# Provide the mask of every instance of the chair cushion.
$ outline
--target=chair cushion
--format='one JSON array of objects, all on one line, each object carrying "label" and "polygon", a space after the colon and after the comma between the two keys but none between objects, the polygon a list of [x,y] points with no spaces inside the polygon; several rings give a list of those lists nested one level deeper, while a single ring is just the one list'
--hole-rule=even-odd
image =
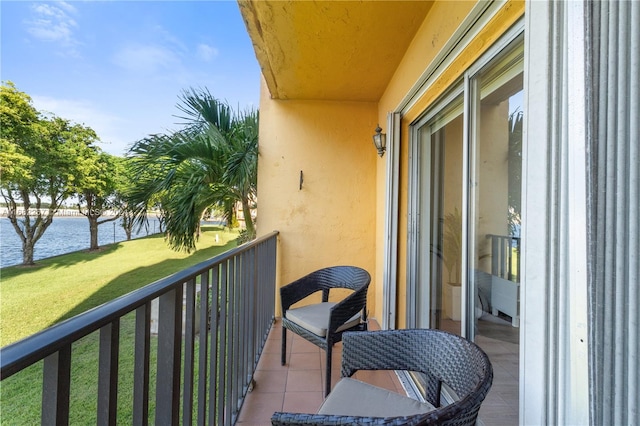
[{"label": "chair cushion", "polygon": [[407,416],[424,413],[434,410],[433,406],[427,402],[423,403],[395,392],[390,391],[350,378],[342,378],[336,385],[319,409],[318,414],[329,415],[373,417],[390,417]]},{"label": "chair cushion", "polygon": [[[329,321],[331,308],[337,304],[334,302],[322,302],[324,303],[313,304],[292,309],[286,311],[285,316],[288,320],[313,333],[321,337],[325,337]],[[341,331],[359,325],[361,313],[357,313],[343,325],[336,330]]]}]

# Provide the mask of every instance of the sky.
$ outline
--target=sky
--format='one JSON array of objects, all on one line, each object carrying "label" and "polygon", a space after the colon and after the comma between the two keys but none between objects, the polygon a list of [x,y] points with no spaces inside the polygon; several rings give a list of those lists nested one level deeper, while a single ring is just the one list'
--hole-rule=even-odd
[{"label": "sky", "polygon": [[74,1],[58,2],[1,0],[0,5],[0,78],[3,82],[12,81],[19,90],[31,96],[35,108],[92,128],[101,140],[100,149],[115,155],[124,155],[131,144],[151,134],[167,133],[180,128],[177,105],[182,92],[191,88],[208,90],[214,97],[226,101],[235,110],[259,107],[260,69],[237,4],[233,1]]}]

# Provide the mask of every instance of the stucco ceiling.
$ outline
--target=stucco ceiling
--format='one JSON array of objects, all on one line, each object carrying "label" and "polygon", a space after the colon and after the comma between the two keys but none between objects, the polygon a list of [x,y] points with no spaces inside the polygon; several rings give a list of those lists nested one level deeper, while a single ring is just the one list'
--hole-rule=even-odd
[{"label": "stucco ceiling", "polygon": [[377,101],[381,96],[415,34],[431,6],[432,1],[304,1],[300,0],[286,1],[240,0],[239,5],[272,98],[283,99]]}]

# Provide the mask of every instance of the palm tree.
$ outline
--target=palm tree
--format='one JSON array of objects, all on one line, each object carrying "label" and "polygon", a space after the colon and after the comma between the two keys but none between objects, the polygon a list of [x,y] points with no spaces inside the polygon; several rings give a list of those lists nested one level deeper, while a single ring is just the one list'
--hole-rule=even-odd
[{"label": "palm tree", "polygon": [[211,205],[227,206],[240,202],[242,206],[247,232],[252,239],[255,235],[255,228],[250,212],[255,206],[257,182],[258,131],[258,112],[251,110],[236,114],[227,104],[216,99],[206,90],[190,90],[183,92],[178,108],[183,113],[184,129],[169,135],[153,135],[134,144],[129,153],[135,158],[139,202],[143,198],[148,200],[154,195],[161,194],[162,207],[166,215],[165,222],[168,241],[171,248],[189,251],[194,249],[201,217]]},{"label": "palm tree", "polygon": [[509,208],[508,215],[508,223],[511,236],[520,236],[521,212],[521,190],[522,184],[521,180],[522,172],[522,139],[523,117],[523,111],[518,109],[512,113],[509,117],[508,171],[508,204]]}]

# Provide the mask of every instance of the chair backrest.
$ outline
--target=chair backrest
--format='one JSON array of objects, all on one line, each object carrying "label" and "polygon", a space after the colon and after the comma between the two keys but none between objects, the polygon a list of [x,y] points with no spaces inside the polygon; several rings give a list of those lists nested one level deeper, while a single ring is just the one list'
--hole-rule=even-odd
[{"label": "chair backrest", "polygon": [[283,309],[288,309],[289,305],[285,306],[285,300],[293,300],[297,301],[318,291],[322,291],[322,302],[328,301],[329,290],[336,288],[343,288],[352,290],[357,293],[365,293],[365,298],[367,289],[371,279],[370,274],[365,270],[359,267],[353,266],[333,266],[317,270],[306,275],[285,286],[280,289],[281,297],[283,301]]},{"label": "chair backrest", "polygon": [[[438,409],[422,416],[427,424],[430,420],[437,419],[439,424],[473,424],[481,404],[492,385],[493,372],[491,364],[486,354],[475,344],[459,336],[444,331],[428,329],[411,329],[381,331],[366,333],[347,333],[343,334],[342,376],[350,376],[358,370],[404,370],[424,373],[427,379],[426,399]],[[446,383],[456,394],[459,399],[452,404],[442,407],[440,401],[442,382]]]},{"label": "chair backrest", "polygon": [[370,281],[370,274],[365,270],[361,268],[353,266],[332,266],[315,271],[306,276],[317,282],[321,289],[342,288],[347,288],[355,291],[360,289],[364,286],[368,286]]}]

